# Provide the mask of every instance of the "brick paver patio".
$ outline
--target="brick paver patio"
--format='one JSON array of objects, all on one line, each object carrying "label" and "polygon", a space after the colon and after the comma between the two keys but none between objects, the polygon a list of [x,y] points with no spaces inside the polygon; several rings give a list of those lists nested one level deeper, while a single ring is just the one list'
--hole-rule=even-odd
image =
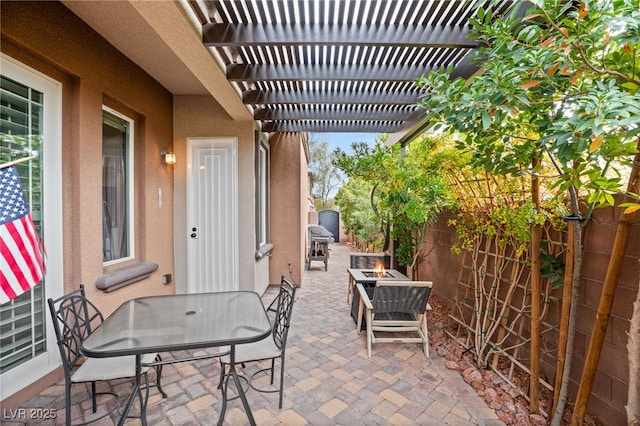
[{"label": "brick paver patio", "polygon": [[[375,344],[371,358],[367,358],[365,333],[357,334],[346,299],[350,248],[341,244],[332,244],[328,272],[322,262],[313,262],[311,269],[305,272],[295,305],[287,349],[284,400],[283,409],[278,409],[278,393],[260,393],[250,389],[247,396],[258,425],[503,425],[496,415],[457,372],[445,368],[443,359],[431,350],[431,358],[427,359],[418,344]],[[154,388],[151,393],[147,415],[149,425],[212,425],[217,421],[220,405],[220,393],[217,388],[219,368],[216,358],[166,366],[161,380],[169,398],[163,399]],[[22,405],[28,413],[35,413],[34,409],[55,409],[57,421],[37,419],[24,420],[3,418],[3,425],[44,424],[64,424],[63,380]],[[72,416],[76,423],[92,416],[89,393],[80,385],[74,385]],[[248,423],[240,401],[229,402],[224,424],[243,425]],[[128,380],[113,384],[113,389],[125,395],[130,385]],[[104,418],[95,425],[114,425],[113,419]],[[269,301],[276,292],[270,288],[264,299]],[[248,373],[257,370],[258,366],[254,364],[246,367]],[[139,420],[131,419],[126,424],[139,425]],[[106,398],[103,403],[108,406],[113,403]]]}]

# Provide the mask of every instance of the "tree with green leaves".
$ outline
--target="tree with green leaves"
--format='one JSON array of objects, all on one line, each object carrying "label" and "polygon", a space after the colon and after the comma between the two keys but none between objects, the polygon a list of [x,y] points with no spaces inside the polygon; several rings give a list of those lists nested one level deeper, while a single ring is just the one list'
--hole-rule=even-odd
[{"label": "tree with green leaves", "polygon": [[318,140],[314,134],[309,140],[309,150],[310,154],[309,171],[311,175],[312,189],[313,193],[320,195],[321,205],[321,209],[323,210],[329,207],[329,200],[344,180],[339,170],[332,163],[332,153],[329,148],[329,143],[326,139]]},{"label": "tree with green leaves", "polygon": [[[437,162],[433,157],[420,154],[430,149],[435,149],[440,140],[425,138],[406,148],[398,146],[385,146],[380,139],[373,148],[365,144],[352,144],[354,155],[348,155],[342,150],[336,150],[335,164],[351,179],[358,179],[367,182],[375,188],[375,202],[372,210],[377,210],[378,217],[388,222],[390,233],[389,237],[397,243],[396,255],[399,263],[412,269],[413,277],[417,276],[418,267],[426,255],[424,250],[426,238],[430,225],[437,220],[439,214],[450,202],[447,186]],[[382,229],[387,229],[383,222]]]},{"label": "tree with green leaves", "polygon": [[340,217],[344,230],[355,237],[356,246],[362,251],[367,251],[371,249],[378,251],[382,249],[384,236],[380,229],[380,225],[378,219],[371,208],[370,197],[372,189],[372,185],[362,180],[356,178],[352,178],[342,185],[338,191],[334,199],[340,210]]},{"label": "tree with green leaves", "polygon": [[[566,402],[582,253],[581,224],[585,210],[579,200],[585,200],[590,205],[613,205],[615,194],[625,194],[623,219],[628,222],[639,207],[639,190],[635,183],[640,162],[640,105],[637,98],[640,85],[640,12],[637,0],[589,0],[583,1],[536,0],[529,2],[514,2],[514,7],[506,16],[494,17],[491,6],[477,8],[476,18],[471,20],[479,46],[478,59],[482,61],[482,73],[469,82],[449,79],[450,72],[432,72],[417,82],[426,92],[421,103],[436,126],[443,126],[460,135],[457,147],[471,154],[473,164],[495,173],[531,175],[533,182],[543,180],[546,186],[568,193],[570,202],[570,222],[574,240],[572,290],[568,321],[567,364],[564,368],[553,421],[559,425]],[[555,175],[541,175],[541,165],[546,162],[554,166]],[[573,422],[581,424],[584,413],[579,406]],[[615,265],[610,265],[611,279],[615,282]],[[624,252],[625,246],[622,240],[615,248]],[[605,305],[601,312],[608,317]],[[618,251],[612,258],[621,256]]]}]

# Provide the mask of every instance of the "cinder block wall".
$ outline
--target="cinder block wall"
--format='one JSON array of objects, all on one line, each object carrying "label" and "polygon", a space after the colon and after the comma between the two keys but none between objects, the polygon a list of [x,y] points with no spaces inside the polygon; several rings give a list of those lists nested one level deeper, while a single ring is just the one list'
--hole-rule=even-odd
[{"label": "cinder block wall", "polygon": [[[633,305],[638,291],[640,273],[640,219],[636,218],[632,231],[616,293],[593,390],[589,400],[588,412],[598,416],[607,425],[626,424],[625,406],[627,402],[627,392],[629,372],[626,345]],[[597,209],[585,234],[585,248],[577,320],[574,359],[571,373],[570,398],[574,400],[582,373],[587,350],[616,231],[620,209]],[[433,292],[452,308],[456,294],[456,284],[461,266],[462,256],[450,252],[456,240],[454,229],[446,226],[451,214],[444,214],[432,229],[428,243],[435,245],[428,260],[423,264],[419,273],[421,279],[428,279],[434,282]],[[541,374],[553,383],[555,371],[555,354],[541,358]],[[556,338],[558,333],[550,333],[547,338]],[[529,354],[525,351],[522,356],[528,361]],[[558,316],[558,311],[551,312],[551,317]]]}]

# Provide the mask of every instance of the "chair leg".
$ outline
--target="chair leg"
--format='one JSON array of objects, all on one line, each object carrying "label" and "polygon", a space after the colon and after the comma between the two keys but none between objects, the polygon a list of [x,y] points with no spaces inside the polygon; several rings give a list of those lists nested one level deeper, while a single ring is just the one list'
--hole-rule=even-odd
[{"label": "chair leg", "polygon": [[367,310],[366,324],[367,328],[367,347],[368,357],[371,358],[371,349],[373,336],[372,325],[372,312],[371,310]]},{"label": "chair leg", "polygon": [[96,413],[97,409],[97,405],[96,388],[96,382],[94,381],[92,382],[91,383],[92,403],[92,412],[95,413]]},{"label": "chair leg", "polygon": [[[280,361],[280,378],[279,399],[279,409],[282,409],[283,401],[284,376],[285,361],[284,356],[281,356]],[[273,369],[272,371],[272,379],[273,377]],[[271,361],[274,363],[275,359]]]},{"label": "chair leg", "polygon": [[272,358],[271,363],[271,380],[270,384],[273,385],[274,378],[274,374],[275,358]]},{"label": "chair leg", "polygon": [[72,383],[69,379],[65,378],[65,398],[66,422],[66,426],[71,426],[71,387]]},{"label": "chair leg", "polygon": [[429,339],[427,323],[426,315],[424,315],[422,319],[421,324],[424,336],[424,351],[427,358],[430,358]]},{"label": "chair leg", "polygon": [[222,389],[223,381],[225,374],[225,365],[220,359],[220,374],[219,383],[217,388],[220,389]]},{"label": "chair leg", "polygon": [[[70,379],[65,377],[65,405],[66,417],[65,422],[66,426],[83,426],[97,421],[106,417],[110,416],[112,412],[117,411],[119,414],[120,400],[119,395],[112,391],[102,392],[97,392],[96,380],[91,382],[91,389],[92,411],[95,415],[97,411],[97,395],[109,395],[115,398],[116,404],[112,409],[108,410],[94,418],[90,420],[72,424],[72,400],[71,387],[74,383]],[[74,382],[75,384],[82,385],[86,391],[87,382]]]},{"label": "chair leg", "polygon": [[[163,398],[167,398],[167,395],[163,389],[161,383],[162,372],[163,368],[162,364],[159,364],[155,366],[156,376],[156,386],[163,397]],[[161,362],[162,360],[161,356],[159,354],[155,357],[157,362]]]},{"label": "chair leg", "polygon": [[364,303],[362,299],[360,299],[358,309],[357,320],[357,324],[356,326],[357,330],[357,334],[360,334],[361,330],[363,311],[364,307]]}]

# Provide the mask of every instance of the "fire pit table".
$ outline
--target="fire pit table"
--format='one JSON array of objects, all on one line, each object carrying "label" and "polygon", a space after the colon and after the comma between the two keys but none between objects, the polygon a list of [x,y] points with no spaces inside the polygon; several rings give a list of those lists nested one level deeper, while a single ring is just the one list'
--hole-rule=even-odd
[{"label": "fire pit table", "polygon": [[[376,281],[392,280],[390,281],[406,280],[410,280],[406,275],[394,269],[385,270],[383,269],[361,269],[351,268],[347,270],[349,274],[348,293],[348,298],[351,297],[351,315],[357,325],[357,318],[360,299],[358,292],[354,290],[357,283],[362,284],[367,292],[372,297]],[[367,325],[363,319],[362,326],[363,328]]]}]

